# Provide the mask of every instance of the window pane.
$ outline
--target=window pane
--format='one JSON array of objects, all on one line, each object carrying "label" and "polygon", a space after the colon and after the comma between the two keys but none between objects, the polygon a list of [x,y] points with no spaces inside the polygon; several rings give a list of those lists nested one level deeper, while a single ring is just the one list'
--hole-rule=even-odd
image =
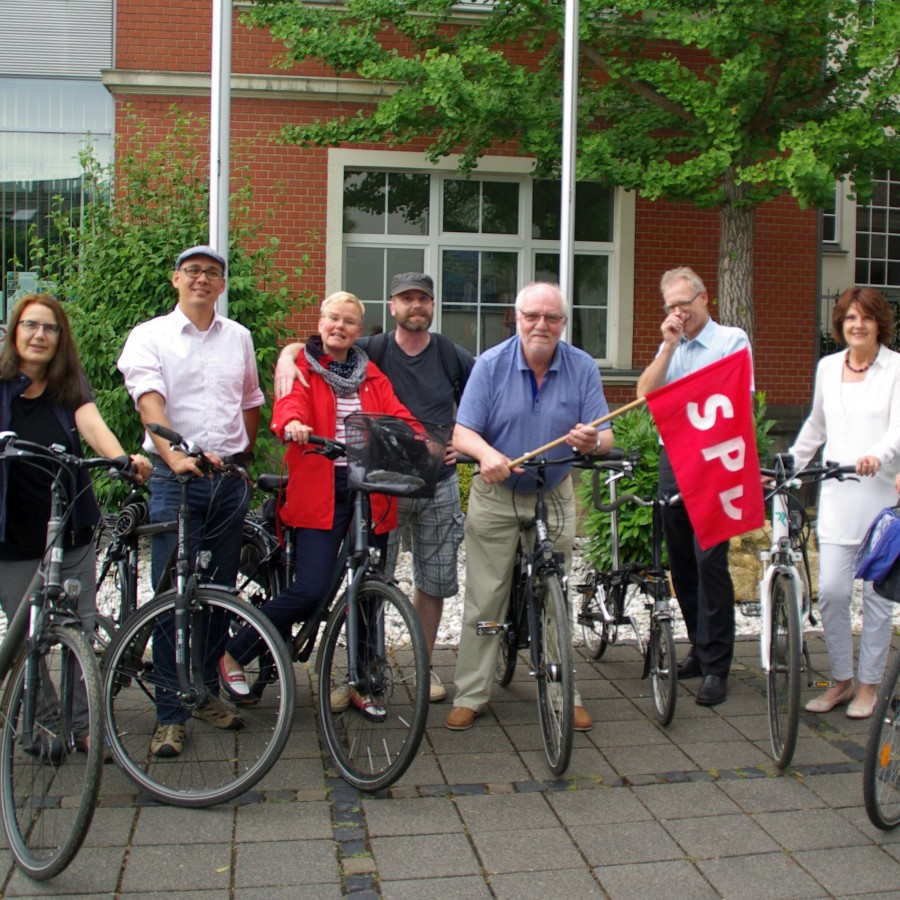
[{"label": "window pane", "polygon": [[516,253],[449,250],[442,254],[441,292],[442,304],[441,331],[476,354],[508,338],[515,331],[514,302],[517,288],[516,277],[518,258]]},{"label": "window pane", "polygon": [[[606,359],[608,355],[609,296],[608,291],[610,258],[605,255],[597,256],[576,254],[574,261],[574,299],[570,302],[571,338],[572,344],[584,350],[596,359]],[[535,280],[559,282],[559,255],[555,253],[541,253],[535,255]]]},{"label": "window pane", "polygon": [[[609,242],[613,240],[613,192],[608,186],[594,182],[578,182],[575,191],[574,241]],[[532,238],[546,240],[560,240],[560,221],[561,185],[559,181],[541,180],[534,183],[532,222]]]},{"label": "window pane", "polygon": [[483,193],[482,232],[494,234],[517,234],[519,229],[519,183],[501,182],[483,182]]},{"label": "window pane", "polygon": [[429,221],[429,176],[415,174],[393,173],[389,175],[388,233],[396,235],[424,235],[428,233]]},{"label": "window pane", "polygon": [[480,193],[478,182],[449,179],[444,182],[443,232],[478,233]]},{"label": "window pane", "polygon": [[385,234],[385,213],[387,182],[386,173],[353,171],[346,170],[344,180],[344,202],[343,233],[348,234]]},{"label": "window pane", "polygon": [[451,250],[442,253],[441,287],[440,291],[442,315],[441,320],[441,331],[475,355],[478,351],[478,253],[474,251]]},{"label": "window pane", "polygon": [[560,185],[559,181],[541,180],[535,180],[533,188],[532,211],[532,238],[543,240],[558,240],[560,235]]},{"label": "window pane", "polygon": [[343,288],[359,297],[366,306],[364,334],[370,334],[393,327],[393,320],[387,308],[390,281],[396,273],[411,271],[422,271],[424,263],[424,251],[420,249],[361,247],[348,246],[345,250]]},{"label": "window pane", "polygon": [[611,242],[613,238],[612,213],[613,205],[613,195],[610,187],[594,182],[579,182],[576,186],[576,201],[574,235],[575,241]]}]

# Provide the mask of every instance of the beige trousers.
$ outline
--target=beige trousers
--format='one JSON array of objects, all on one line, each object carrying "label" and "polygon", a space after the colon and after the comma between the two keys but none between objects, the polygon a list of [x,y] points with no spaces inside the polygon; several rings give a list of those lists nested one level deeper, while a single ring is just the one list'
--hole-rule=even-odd
[{"label": "beige trousers", "polygon": [[[499,650],[500,635],[477,635],[476,628],[478,621],[504,621],[508,607],[520,522],[531,520],[534,513],[534,494],[515,494],[503,485],[487,485],[478,475],[472,481],[465,527],[466,547],[466,587],[463,617],[455,676],[456,694],[453,706],[479,710],[489,701]],[[556,550],[564,553],[567,568],[570,563],[575,534],[575,510],[573,480],[568,475],[560,485],[546,493],[550,534]],[[574,705],[581,706],[581,699],[576,688]]]}]

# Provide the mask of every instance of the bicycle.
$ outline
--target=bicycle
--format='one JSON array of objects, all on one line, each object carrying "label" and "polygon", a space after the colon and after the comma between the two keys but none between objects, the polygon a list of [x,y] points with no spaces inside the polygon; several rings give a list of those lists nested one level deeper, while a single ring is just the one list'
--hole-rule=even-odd
[{"label": "bicycle", "polygon": [[[355,413],[345,418],[346,442],[310,435],[310,450],[334,459],[346,456],[354,511],[328,589],[316,614],[303,623],[291,641],[292,658],[305,663],[316,648],[317,707],[325,743],[345,782],[368,792],[391,786],[404,774],[416,756],[426,724],[430,675],[425,642],[416,610],[397,585],[379,569],[380,551],[373,543],[369,493],[419,497],[432,491],[441,467],[449,429],[422,425],[420,431],[396,434],[378,450],[380,429],[402,421],[386,415]],[[293,530],[285,525],[283,545],[276,533],[275,497],[245,523],[245,552],[241,554],[244,589],[264,599],[293,576]],[[377,719],[368,718],[350,699],[353,691],[373,702],[385,714]],[[277,494],[287,483],[278,475],[260,475],[256,485],[270,494]],[[404,448],[414,445],[429,447],[427,457],[411,464]],[[407,461],[401,465],[397,453]]]},{"label": "bicycle", "polygon": [[[104,744],[102,697],[98,664],[75,607],[81,586],[74,578],[61,582],[64,531],[73,506],[66,492],[76,468],[123,471],[132,464],[129,459],[81,458],[65,453],[58,445],[48,447],[18,439],[13,432],[0,433],[0,458],[27,460],[54,469],[45,555],[8,626],[0,651],[0,681],[9,674],[3,698],[0,731],[0,804],[7,841],[18,866],[34,879],[43,880],[61,873],[76,855],[90,826],[100,785]],[[83,762],[74,758],[76,749],[83,755]]]},{"label": "bicycle", "polygon": [[867,743],[863,774],[863,790],[865,807],[870,820],[875,826],[883,830],[891,830],[900,824],[900,651],[896,651],[882,682]]},{"label": "bicycle", "polygon": [[[289,736],[295,704],[295,680],[285,644],[269,620],[232,590],[199,582],[192,568],[189,545],[188,484],[194,476],[190,473],[177,476],[181,492],[178,514],[174,588],[163,591],[122,621],[102,660],[104,701],[111,749],[118,764],[134,783],[158,800],[178,806],[202,807],[232,799],[256,784],[276,762]],[[229,727],[213,721],[217,707],[230,711],[218,698],[218,677],[208,675],[210,658],[218,661],[227,638],[245,627],[253,628],[263,649],[257,668],[248,667],[249,677],[263,677],[278,689],[242,707]],[[157,701],[177,706],[185,719],[186,737],[182,753],[169,759],[153,756],[148,748],[157,723]],[[171,442],[172,446],[198,459],[208,472],[212,467],[201,451],[183,440],[180,435],[154,424],[148,428]]]},{"label": "bicycle", "polygon": [[[804,509],[791,501],[790,489],[800,485],[835,478],[843,481],[847,475],[855,473],[855,465],[842,466],[834,462],[813,464],[795,475],[791,456],[778,454],[775,458],[775,467],[761,469],[763,476],[774,479],[774,486],[768,490],[766,500],[771,502],[772,547],[760,553],[764,569],[760,587],[758,614],[761,618],[760,641],[760,661],[767,683],[767,705],[772,756],[778,769],[787,768],[794,754],[799,725],[802,671],[808,672],[807,683],[811,685],[811,665],[800,623],[812,617],[811,590],[806,559],[803,552],[810,530]],[[751,604],[741,604],[745,614],[755,614]]]},{"label": "bicycle", "polygon": [[[540,457],[520,463],[523,467],[535,469],[536,488],[533,515],[519,524],[519,539],[515,555],[509,605],[503,622],[479,621],[476,626],[477,635],[501,635],[494,681],[502,687],[508,686],[514,675],[520,650],[530,650],[529,675],[536,679],[539,717],[545,754],[550,770],[557,775],[563,774],[569,765],[573,745],[574,673],[564,554],[555,550],[549,529],[545,488],[547,467],[561,464],[573,466],[573,459],[550,459]],[[576,457],[574,464],[581,465]]]},{"label": "bicycle", "polygon": [[[680,494],[646,499],[633,494],[617,495],[617,481],[632,476],[640,458],[633,454],[628,457],[598,459],[591,464],[594,507],[611,515],[612,569],[606,570],[594,569],[588,576],[588,580],[577,586],[582,596],[576,620],[582,629],[586,651],[592,659],[601,659],[608,645],[617,643],[620,626],[629,625],[634,633],[638,651],[644,658],[643,679],[649,676],[656,718],[662,726],[670,725],[675,713],[677,700],[677,661],[672,620],[672,598],[668,571],[662,562],[663,543],[662,508],[682,502]],[[652,559],[649,565],[643,562],[620,563],[618,511],[625,503],[634,503],[652,510]],[[641,597],[649,618],[649,631],[645,642],[631,608],[632,598]],[[605,480],[610,496],[609,503],[604,503],[599,481],[605,471],[610,473]]]}]

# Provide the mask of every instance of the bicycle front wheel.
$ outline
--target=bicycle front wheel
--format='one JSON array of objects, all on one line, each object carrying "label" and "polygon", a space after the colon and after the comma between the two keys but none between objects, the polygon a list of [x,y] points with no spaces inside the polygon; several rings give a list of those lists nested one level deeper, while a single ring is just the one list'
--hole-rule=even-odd
[{"label": "bicycle front wheel", "polygon": [[651,632],[647,650],[649,657],[649,673],[655,713],[658,721],[664,726],[670,724],[674,716],[677,698],[677,671],[676,652],[671,619],[665,618],[654,618],[651,625]]},{"label": "bicycle front wheel", "polygon": [[900,652],[896,652],[890,669],[881,687],[881,692],[875,709],[867,746],[863,774],[863,789],[866,811],[872,823],[881,830],[890,830],[900,824]]},{"label": "bicycle front wheel", "polygon": [[[3,720],[0,735],[0,806],[9,847],[19,867],[34,879],[43,880],[59,874],[72,860],[82,844],[93,816],[101,778],[103,743],[102,697],[97,662],[85,634],[73,627],[51,626],[31,659],[23,652],[9,679],[3,703]],[[28,694],[34,697],[34,715],[26,713]],[[33,686],[27,673],[33,672]]]},{"label": "bicycle front wheel", "polygon": [[795,750],[799,723],[801,684],[801,635],[798,606],[794,601],[794,583],[788,575],[776,574],[773,580],[770,594],[771,620],[768,638],[769,648],[769,669],[767,677],[767,698],[771,751],[777,767],[784,768],[788,766]]},{"label": "bicycle front wheel", "polygon": [[[202,663],[191,665],[189,697],[178,694],[175,670],[174,592],[167,592],[140,609],[122,625],[103,660],[104,696],[110,742],[118,764],[136,785],[158,800],[177,806],[204,807],[232,799],[255,785],[273,767],[290,733],[295,705],[295,680],[285,643],[266,616],[228,591],[199,587],[192,599],[188,633],[188,658]],[[259,680],[261,664],[271,668],[270,687],[256,705],[233,706],[222,699],[216,667],[229,638],[245,628],[252,629],[260,655],[244,668],[249,683]],[[174,737],[180,736],[181,751],[151,746],[160,714],[165,714],[166,721],[177,726]]]},{"label": "bicycle front wheel", "polygon": [[544,748],[550,769],[556,776],[564,773],[570,761],[573,741],[574,682],[571,635],[567,608],[560,578],[557,573],[546,573],[537,577],[536,599],[539,605],[539,622],[540,634],[532,637],[537,643],[537,667],[538,703]]},{"label": "bicycle front wheel", "polygon": [[[371,577],[361,583],[358,595],[358,629],[355,647],[348,635],[348,601],[346,593],[338,600],[328,617],[320,649],[318,706],[326,744],[344,779],[353,786],[372,792],[393,784],[405,773],[418,751],[428,715],[430,675],[425,641],[417,614],[408,599],[396,586]],[[356,684],[351,684],[351,662],[355,659],[357,674]]]}]

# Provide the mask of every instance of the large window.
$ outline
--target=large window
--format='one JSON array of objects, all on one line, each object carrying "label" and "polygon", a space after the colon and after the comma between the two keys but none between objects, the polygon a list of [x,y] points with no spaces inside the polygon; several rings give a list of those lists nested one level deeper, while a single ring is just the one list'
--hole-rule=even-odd
[{"label": "large window", "polygon": [[855,281],[859,284],[900,290],[900,173],[884,170],[875,178],[875,191],[870,205],[857,207],[856,266]]},{"label": "large window", "polygon": [[[464,178],[455,173],[412,173],[348,167],[343,170],[342,222],[343,226],[343,284],[367,303],[367,331],[391,327],[386,303],[392,274],[405,271],[427,271],[435,277],[438,288],[437,328],[476,354],[510,336],[515,330],[514,299],[520,287],[532,280],[559,281],[560,183],[521,176],[488,175]],[[601,361],[609,361],[611,354],[609,329],[612,264],[615,248],[613,191],[604,185],[581,183],[576,189],[575,266],[569,339]]]}]

